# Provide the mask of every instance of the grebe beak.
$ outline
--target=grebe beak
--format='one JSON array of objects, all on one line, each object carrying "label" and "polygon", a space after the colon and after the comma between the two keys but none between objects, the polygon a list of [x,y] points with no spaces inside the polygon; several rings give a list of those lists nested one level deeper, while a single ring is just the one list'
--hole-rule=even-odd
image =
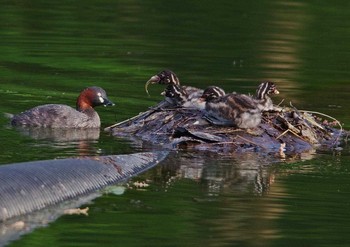
[{"label": "grebe beak", "polygon": [[148,95],[149,97],[150,95],[148,91],[148,88],[149,84],[154,84],[159,82],[160,80],[159,76],[157,75],[152,76],[146,83],[145,86],[145,90]]},{"label": "grebe beak", "polygon": [[114,106],[115,104],[113,102],[106,98],[104,98],[104,100],[103,104],[105,107],[108,106]]}]

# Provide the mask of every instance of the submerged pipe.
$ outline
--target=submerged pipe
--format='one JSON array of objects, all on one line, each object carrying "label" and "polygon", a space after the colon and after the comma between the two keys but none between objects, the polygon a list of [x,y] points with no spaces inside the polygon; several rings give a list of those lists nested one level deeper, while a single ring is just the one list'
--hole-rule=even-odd
[{"label": "submerged pipe", "polygon": [[118,155],[64,159],[28,162],[5,165],[0,165],[0,222],[18,216],[30,213],[58,203],[97,191],[109,185],[124,181],[156,165],[167,156],[168,152],[150,152],[146,153],[139,153],[127,155]]}]

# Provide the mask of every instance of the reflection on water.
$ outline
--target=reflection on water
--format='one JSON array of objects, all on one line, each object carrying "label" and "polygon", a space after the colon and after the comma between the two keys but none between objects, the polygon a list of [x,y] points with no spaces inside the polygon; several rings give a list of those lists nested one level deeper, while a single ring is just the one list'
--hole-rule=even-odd
[{"label": "reflection on water", "polygon": [[[182,153],[177,156],[172,157],[168,159],[167,165],[169,165],[176,170],[170,173],[176,174],[176,177],[197,180],[201,181],[202,184],[207,186],[207,192],[208,196],[217,196],[228,191],[243,194],[263,195],[267,193],[274,176],[268,170],[268,166],[273,159],[270,157],[264,157],[256,153],[247,153],[237,154],[232,157],[214,157],[208,158],[208,155],[199,159],[199,155],[183,155]],[[177,163],[177,166],[172,165]]]},{"label": "reflection on water", "polygon": [[0,222],[0,246],[6,245],[9,242],[18,239],[21,235],[30,233],[37,228],[43,227],[47,227],[50,223],[54,221],[58,218],[62,216],[67,209],[73,209],[78,207],[84,204],[90,203],[94,199],[101,195],[98,193],[94,193],[83,197],[65,202],[58,205],[52,206],[31,214],[14,218],[4,222]]},{"label": "reflection on water", "polygon": [[269,31],[264,33],[260,43],[261,65],[264,69],[263,72],[266,78],[269,78],[278,83],[282,83],[284,88],[298,87],[299,71],[302,65],[301,52],[302,46],[304,42],[302,35],[305,28],[306,22],[305,8],[307,4],[299,2],[298,3],[286,1],[282,1],[275,4],[265,24],[270,26]]},{"label": "reflection on water", "polygon": [[288,196],[282,184],[276,181],[275,167],[270,162],[271,158],[254,153],[239,154],[233,157],[210,157],[206,156],[200,159],[199,155],[180,153],[168,158],[166,164],[156,169],[158,176],[163,176],[164,185],[168,193],[172,193],[173,187],[177,184],[189,179],[197,182],[201,188],[201,194],[191,197],[195,203],[194,207],[199,211],[201,207],[205,207],[209,204],[215,204],[213,212],[203,211],[198,220],[208,228],[211,236],[216,237],[206,239],[206,246],[213,246],[230,243],[243,243],[256,246],[265,246],[272,239],[280,237],[279,229],[275,227],[275,221],[278,220],[285,211],[285,207],[282,203],[278,203],[278,199]]},{"label": "reflection on water", "polygon": [[22,134],[30,137],[37,140],[46,140],[56,142],[61,142],[66,143],[64,142],[81,141],[89,141],[98,140],[100,136],[100,129],[66,129],[38,128],[16,127],[16,130]]},{"label": "reflection on water", "polygon": [[96,154],[98,151],[92,144],[96,144],[100,137],[100,129],[62,129],[40,128],[16,127],[14,128],[21,134],[29,137],[35,140],[41,141],[36,143],[32,146],[42,147],[48,146],[52,148],[66,149],[70,148],[74,148],[74,155],[84,156]]}]

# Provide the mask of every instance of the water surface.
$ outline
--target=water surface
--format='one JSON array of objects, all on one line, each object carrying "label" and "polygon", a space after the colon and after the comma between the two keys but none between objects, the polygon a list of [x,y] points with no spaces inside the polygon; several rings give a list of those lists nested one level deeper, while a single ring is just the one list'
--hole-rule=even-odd
[{"label": "water surface", "polygon": [[[45,1],[2,1],[0,11],[0,89],[1,97],[0,112],[17,113],[39,104],[62,103],[74,106],[77,95],[85,87],[95,85],[103,87],[112,101],[116,103],[115,107],[97,108],[104,127],[133,116],[158,102],[163,88],[155,85],[150,88],[151,97],[146,96],[143,86],[150,76],[165,68],[171,69],[177,73],[182,83],[202,87],[215,84],[227,90],[253,94],[260,80],[268,79],[276,82],[281,93],[273,100],[287,105],[291,102],[299,109],[318,111],[331,115],[343,123],[343,127],[349,129],[350,123],[348,104],[350,95],[349,70],[350,51],[348,45],[350,41],[349,2],[330,3],[326,1],[263,1],[251,3],[244,1],[179,1],[171,2],[157,1],[135,1],[61,1],[56,3]],[[236,246],[345,246],[350,245],[349,200],[350,159],[349,149],[346,145],[343,151],[312,152],[281,160],[261,154],[251,153],[221,157],[211,153],[178,151],[174,153],[161,165],[132,180],[126,185],[121,185],[119,194],[108,193],[96,199],[89,206],[89,216],[63,216],[48,225],[11,242],[9,246],[42,246],[47,243],[53,246]],[[104,132],[85,134],[86,138],[76,138],[70,133],[59,133],[56,137],[51,133],[16,130],[8,125],[8,119],[0,114],[1,141],[0,164],[86,155],[124,154],[159,149],[163,147],[115,138]],[[136,188],[135,181],[146,183],[148,187]]]}]

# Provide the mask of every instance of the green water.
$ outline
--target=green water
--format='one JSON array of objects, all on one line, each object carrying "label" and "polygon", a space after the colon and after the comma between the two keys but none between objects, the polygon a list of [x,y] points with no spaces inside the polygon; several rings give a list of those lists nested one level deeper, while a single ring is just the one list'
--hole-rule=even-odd
[{"label": "green water", "polygon": [[[291,101],[297,108],[322,112],[331,115],[341,121],[345,129],[350,129],[350,112],[348,108],[350,95],[350,20],[349,1],[202,1],[58,1],[5,1],[0,2],[0,113],[17,113],[34,106],[47,103],[62,103],[74,106],[77,95],[85,86],[98,85],[105,89],[110,99],[116,103],[115,107],[97,108],[104,127],[133,116],[160,101],[161,86],[150,86],[151,98],[144,91],[144,84],[149,77],[167,67],[177,73],[182,83],[201,87],[216,84],[230,91],[253,93],[259,80],[267,79],[275,81],[281,94],[274,98],[275,103],[282,101],[288,106]],[[146,182],[149,186],[136,190],[132,182],[122,195],[106,194],[89,204],[89,216],[63,216],[43,228],[38,228],[10,243],[11,246],[119,246],[349,246],[350,168],[349,147],[340,152],[314,152],[278,162],[274,158],[256,154],[248,154],[219,157],[213,153],[181,152],[173,153],[165,163],[132,180]],[[82,155],[99,155],[133,153],[157,148],[138,142],[115,138],[102,131],[97,137],[84,140],[54,140],[50,138],[23,134],[8,125],[8,119],[0,114],[0,164],[34,160],[61,158]]]}]

